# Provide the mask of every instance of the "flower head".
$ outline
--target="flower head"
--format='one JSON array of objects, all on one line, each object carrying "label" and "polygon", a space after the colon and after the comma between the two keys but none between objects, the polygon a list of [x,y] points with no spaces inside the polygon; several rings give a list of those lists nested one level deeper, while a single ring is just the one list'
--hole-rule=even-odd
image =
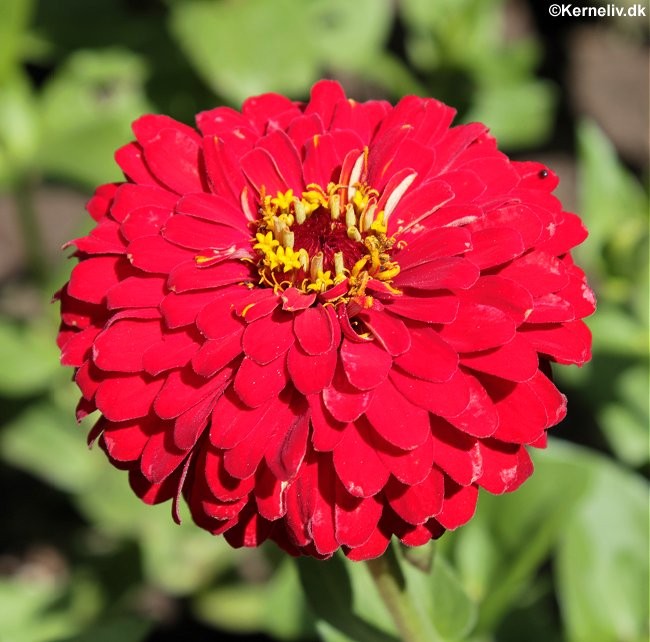
[{"label": "flower head", "polygon": [[545,446],[546,431],[564,418],[566,402],[550,379],[550,362],[581,364],[590,358],[590,333],[581,319],[594,311],[594,297],[568,252],[587,236],[577,216],[564,211],[552,193],[558,179],[539,163],[509,161],[481,123],[450,127],[455,111],[436,100],[406,97],[394,107],[383,101],[353,102],[334,81],[316,83],[307,105],[271,93],[245,101],[241,113],[223,106],[197,115],[198,131],[164,116],[143,116],[132,125],[136,139],[115,154],[126,181],[99,187],[87,207],[97,224],[89,235],[73,241],[79,261],[60,294],[62,322],[59,338],[63,364],[73,366],[80,391],[79,418],[98,409],[100,417],[91,433],[117,467],[127,469],[133,490],[149,504],[172,499],[174,518],[182,494],[197,524],[237,546],[256,546],[269,537],[290,553],[327,557],[340,547],[354,560],[381,555],[393,534],[408,545],[419,545],[471,519],[480,487],[495,494],[515,490],[533,471],[527,448]]}]

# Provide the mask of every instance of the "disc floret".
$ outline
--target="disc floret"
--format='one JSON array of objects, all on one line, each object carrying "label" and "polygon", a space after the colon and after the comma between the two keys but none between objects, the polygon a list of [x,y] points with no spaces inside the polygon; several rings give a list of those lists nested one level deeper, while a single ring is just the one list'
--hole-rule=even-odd
[{"label": "disc floret", "polygon": [[369,279],[374,278],[388,284],[399,272],[399,265],[391,260],[390,251],[395,243],[394,238],[388,237],[384,211],[378,208],[378,192],[364,183],[346,185],[330,182],[326,189],[316,184],[311,184],[297,197],[291,189],[273,196],[262,191],[256,232],[252,242],[258,256],[257,266],[260,277],[259,283],[281,291],[289,287],[294,287],[306,293],[322,293],[339,284],[348,282],[347,296],[363,295]]}]

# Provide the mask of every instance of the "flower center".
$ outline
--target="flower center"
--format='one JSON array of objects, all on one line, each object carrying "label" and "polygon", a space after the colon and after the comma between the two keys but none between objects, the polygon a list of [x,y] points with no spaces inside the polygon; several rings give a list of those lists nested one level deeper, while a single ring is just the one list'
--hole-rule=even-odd
[{"label": "flower center", "polygon": [[363,295],[368,279],[375,278],[388,284],[399,272],[399,267],[390,257],[390,251],[396,240],[387,236],[383,210],[378,210],[378,192],[365,184],[343,185],[330,183],[326,189],[311,183],[299,198],[290,190],[273,196],[262,194],[259,219],[253,247],[258,253],[257,265],[261,283],[280,291],[292,286],[304,292],[321,293],[343,282],[348,281],[348,295]]}]

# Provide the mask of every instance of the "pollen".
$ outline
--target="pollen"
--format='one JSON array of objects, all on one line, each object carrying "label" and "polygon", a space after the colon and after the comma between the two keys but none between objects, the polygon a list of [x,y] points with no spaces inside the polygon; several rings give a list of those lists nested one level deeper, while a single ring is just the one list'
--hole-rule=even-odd
[{"label": "pollen", "polygon": [[392,292],[400,293],[389,284],[399,272],[399,266],[391,257],[391,251],[395,244],[395,239],[387,236],[388,229],[386,212],[380,208],[380,194],[361,179],[362,165],[368,161],[365,151],[349,172],[347,180],[342,175],[339,183],[331,182],[326,186],[310,183],[302,193],[297,194],[291,189],[270,196],[262,186],[256,228],[252,243],[258,257],[252,261],[257,265],[260,286],[272,287],[277,293],[291,287],[307,293],[323,293],[345,282],[349,286],[341,298],[364,297],[366,288],[371,278],[379,281]]}]

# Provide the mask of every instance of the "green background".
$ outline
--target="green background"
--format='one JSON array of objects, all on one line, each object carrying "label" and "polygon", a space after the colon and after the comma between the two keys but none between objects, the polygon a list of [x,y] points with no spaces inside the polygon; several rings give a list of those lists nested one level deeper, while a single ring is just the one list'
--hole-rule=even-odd
[{"label": "green background", "polygon": [[72,416],[77,394],[54,346],[58,311],[48,301],[71,269],[60,244],[91,229],[82,205],[97,184],[120,179],[112,152],[131,138],[130,123],[143,112],[164,112],[190,124],[195,113],[222,103],[237,107],[248,95],[274,90],[304,100],[312,83],[322,76],[337,78],[357,100],[383,96],[393,101],[408,93],[435,96],[458,108],[460,121],[483,120],[513,157],[542,160],[559,173],[564,204],[582,215],[591,236],[576,254],[598,296],[599,310],[588,322],[594,334],[594,359],[584,368],[556,368],[559,384],[569,397],[569,417],[553,434],[548,450],[535,454],[536,474],[515,494],[498,498],[482,493],[474,521],[438,542],[432,572],[423,572],[429,550],[396,551],[402,573],[422,615],[433,622],[432,636],[440,640],[572,642],[641,642],[648,639],[648,103],[648,22],[642,18],[587,20],[548,17],[546,1],[449,0],[0,0],[0,583],[0,642],[164,642],[168,640],[262,640],[395,641],[397,637],[364,566],[335,558],[327,563],[288,560],[273,547],[238,552],[190,524],[173,525],[168,506],[146,507],[131,495],[125,476],[108,465],[101,451],[86,449],[87,422],[78,427]]}]

